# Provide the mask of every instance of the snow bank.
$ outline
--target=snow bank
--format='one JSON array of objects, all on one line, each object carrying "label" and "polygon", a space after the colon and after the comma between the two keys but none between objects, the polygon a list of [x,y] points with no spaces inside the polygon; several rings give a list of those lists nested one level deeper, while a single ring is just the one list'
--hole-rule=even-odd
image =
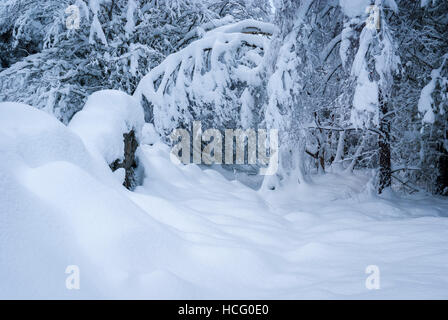
[{"label": "snow bank", "polygon": [[[418,298],[443,297],[448,291],[448,279],[441,273],[448,260],[448,220],[445,216],[448,211],[448,201],[422,195],[408,199],[400,198],[392,194],[381,198],[370,194],[368,186],[369,177],[363,174],[347,175],[328,174],[315,177],[310,184],[297,184],[295,188],[284,189],[277,192],[256,192],[235,181],[228,181],[213,170],[200,170],[196,165],[178,166],[168,162],[169,148],[158,142],[152,146],[142,146],[140,158],[148,174],[143,185],[129,196],[161,224],[173,227],[173,231],[188,242],[189,259],[182,262],[182,268],[170,270],[186,282],[202,286],[187,297],[218,298],[321,298],[338,299]],[[381,290],[368,290],[365,286],[368,265],[377,265],[381,272]]]},{"label": "snow bank", "polygon": [[[126,287],[130,289],[123,297],[138,295],[143,286],[150,286],[152,274],[161,274],[157,269],[158,261],[169,262],[170,258],[179,254],[170,250],[177,250],[176,239],[168,230],[161,232],[161,226],[125,196],[125,190],[113,179],[109,167],[103,163],[102,172],[99,163],[90,154],[79,137],[55,119],[43,112],[26,105],[14,103],[0,103],[0,298],[78,298],[111,297],[121,295],[117,289]],[[81,291],[67,290],[65,286],[67,265],[78,265],[81,271]],[[135,287],[132,281],[142,278]],[[137,256],[142,260],[135,264]],[[145,293],[150,296],[152,288]],[[159,255],[168,254],[166,259]]]},{"label": "snow bank", "polygon": [[142,107],[136,99],[122,92],[114,90],[105,90],[96,92],[89,97],[84,108],[73,117],[69,124],[69,128],[81,138],[91,153],[95,156],[104,159],[109,164],[117,159],[122,160],[124,156],[124,147],[123,134],[128,133],[132,130],[134,130],[137,140],[140,140],[142,128],[144,123],[144,115]]},{"label": "snow bank", "polygon": [[37,167],[42,165],[51,161],[67,161],[76,163],[87,171],[91,168],[87,151],[81,139],[75,134],[68,130],[64,125],[48,114],[40,111],[28,105],[17,103],[0,103],[0,136],[3,156],[12,161],[14,156],[17,163],[21,163],[30,167]]},{"label": "snow bank", "polygon": [[[122,187],[115,179],[103,157],[115,153],[104,148],[107,143],[116,144],[120,135],[138,122],[129,122],[125,125],[111,117],[99,122],[94,117],[101,109],[122,110],[125,117],[130,115],[120,107],[133,100],[123,94],[109,95],[102,92],[89,99],[89,107],[74,119],[71,125],[82,137],[44,112],[22,104],[0,102],[0,298],[174,298],[178,299],[219,298],[283,299],[294,298],[444,298],[448,293],[448,279],[444,273],[448,259],[448,201],[423,195],[403,199],[391,194],[380,197],[368,193],[368,177],[361,175],[323,175],[315,177],[310,183],[274,192],[258,192],[236,181],[229,181],[214,170],[202,170],[196,165],[176,165],[169,160],[170,149],[158,141],[152,126],[145,125],[142,140],[153,145],[141,145],[137,152],[146,175],[143,185],[131,192]],[[381,273],[381,290],[367,290],[365,268],[370,265],[377,265]],[[80,290],[68,290],[65,285],[68,276],[65,272],[68,265],[77,265],[80,271]],[[106,124],[115,124],[105,131]]]}]

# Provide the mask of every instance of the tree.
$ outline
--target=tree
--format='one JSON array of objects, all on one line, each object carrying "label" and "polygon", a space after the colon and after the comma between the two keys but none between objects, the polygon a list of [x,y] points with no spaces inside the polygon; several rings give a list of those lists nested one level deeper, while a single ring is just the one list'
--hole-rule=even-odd
[{"label": "tree", "polygon": [[395,12],[399,9],[394,1],[387,1],[377,0],[372,10],[376,11],[380,20],[366,23],[360,35],[358,49],[353,64],[351,73],[356,79],[356,86],[353,99],[353,106],[352,121],[355,126],[378,130],[378,152],[379,166],[378,193],[391,186],[391,160],[390,123],[389,114],[394,107],[390,105],[391,97],[391,90],[394,80],[393,76],[398,69],[400,63],[394,38],[387,22],[392,14],[387,12],[386,7]]},{"label": "tree", "polygon": [[[5,4],[0,5],[0,17],[8,17],[6,20],[0,19],[0,35],[7,39],[7,43],[1,45],[4,70],[0,74],[0,100],[24,102],[54,114],[66,124],[75,112],[79,111],[88,96],[100,88],[120,89],[132,94],[141,78],[160,63],[166,56],[183,48],[193,41],[203,36],[206,31],[221,25],[233,22],[237,19],[232,16],[248,18],[250,14],[261,14],[253,18],[264,18],[265,14],[256,10],[252,2],[246,3],[241,1],[181,0],[88,0],[42,0],[37,7],[33,0],[10,0]],[[79,30],[67,30],[65,9],[74,3],[80,9],[81,23]],[[13,19],[9,18],[10,12],[14,12]],[[17,51],[24,52],[20,56]]]},{"label": "tree", "polygon": [[275,31],[274,25],[254,20],[244,20],[239,22],[222,26],[205,33],[202,38],[191,43],[183,49],[170,55],[159,65],[148,73],[140,82],[134,94],[152,109],[151,122],[154,122],[156,130],[164,137],[168,137],[172,131],[178,128],[189,128],[194,121],[201,121],[204,127],[222,130],[227,128],[250,127],[254,122],[245,118],[253,116],[257,108],[255,104],[257,99],[252,93],[261,83],[260,75],[267,37]]},{"label": "tree", "polygon": [[399,52],[403,68],[394,88],[393,104],[397,106],[392,118],[392,157],[395,163],[393,176],[406,191],[427,190],[433,193],[444,194],[446,187],[446,149],[443,142],[447,140],[446,125],[448,121],[446,114],[446,100],[444,96],[446,89],[444,85],[447,73],[444,56],[448,51],[448,44],[446,40],[448,33],[448,3],[444,1],[417,1],[411,2],[403,0],[397,2],[401,13],[393,20],[392,26],[400,44]]}]

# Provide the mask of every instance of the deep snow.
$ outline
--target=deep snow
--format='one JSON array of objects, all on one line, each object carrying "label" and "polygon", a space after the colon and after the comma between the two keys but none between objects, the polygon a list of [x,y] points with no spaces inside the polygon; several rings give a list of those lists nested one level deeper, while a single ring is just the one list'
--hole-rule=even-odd
[{"label": "deep snow", "polygon": [[[230,181],[215,170],[203,170],[195,165],[176,165],[169,161],[169,148],[155,140],[150,127],[144,126],[138,155],[146,175],[143,185],[132,192],[125,189],[107,166],[106,155],[94,127],[83,138],[75,132],[74,125],[66,127],[44,112],[25,105],[0,102],[0,298],[184,298],[188,299],[215,298],[373,298],[447,298],[448,289],[448,200],[422,195],[404,198],[392,193],[379,197],[369,192],[369,178],[367,174],[346,175],[330,174],[315,176],[309,184],[286,187],[275,192],[256,191],[237,181]],[[380,270],[381,289],[367,290],[365,268],[376,264]],[[77,265],[80,269],[80,290],[66,290],[67,265]],[[133,104],[124,97],[118,101]],[[103,127],[98,123],[98,133]]]}]

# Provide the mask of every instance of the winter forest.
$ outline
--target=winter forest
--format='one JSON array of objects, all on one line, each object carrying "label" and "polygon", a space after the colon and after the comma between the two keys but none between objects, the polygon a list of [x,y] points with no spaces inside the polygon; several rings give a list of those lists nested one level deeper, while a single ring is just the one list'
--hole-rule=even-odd
[{"label": "winter forest", "polygon": [[65,299],[418,299],[448,298],[448,0],[0,0],[0,298]]}]

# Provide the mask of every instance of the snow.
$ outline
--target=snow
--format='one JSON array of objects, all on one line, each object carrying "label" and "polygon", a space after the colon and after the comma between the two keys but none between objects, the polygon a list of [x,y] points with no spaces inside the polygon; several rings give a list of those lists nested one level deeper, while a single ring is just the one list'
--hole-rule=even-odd
[{"label": "snow", "polygon": [[395,0],[385,0],[384,2],[384,6],[390,8],[393,12],[394,10],[394,13],[398,14],[399,11],[398,6]]},{"label": "snow", "polygon": [[435,0],[421,0],[421,7],[429,6],[427,5],[432,2],[433,3],[435,3]]},{"label": "snow", "polygon": [[[208,298],[352,298],[444,298],[448,293],[448,277],[445,272],[448,259],[448,201],[421,194],[406,198],[390,193],[381,197],[371,194],[368,173],[315,175],[310,183],[291,186],[274,192],[254,190],[234,180],[229,180],[214,170],[203,170],[195,165],[176,165],[169,160],[169,147],[159,141],[152,125],[137,126],[139,117],[130,117],[133,98],[114,91],[104,91],[91,96],[85,108],[66,127],[48,114],[26,105],[11,103],[0,103],[0,279],[0,298]],[[98,161],[98,156],[117,155],[115,145],[123,131],[135,126],[143,130],[138,155],[145,172],[145,181],[133,192],[124,189],[104,161]],[[381,290],[367,290],[365,268],[376,264],[381,272]],[[80,290],[66,290],[67,265],[77,265],[80,269]],[[123,118],[136,120],[125,124],[117,122],[113,115],[126,111]],[[103,148],[110,143],[113,151]],[[102,140],[111,133],[110,140]]]},{"label": "snow", "polygon": [[97,36],[101,41],[103,45],[107,46],[107,40],[105,36],[104,32],[98,18],[97,14],[95,14],[93,18],[93,20],[91,26],[89,38],[89,43],[91,44],[95,44],[95,36]]},{"label": "snow", "polygon": [[92,154],[109,164],[118,159],[121,160],[124,158],[124,149],[123,134],[128,133],[133,129],[138,141],[140,138],[144,121],[144,115],[142,107],[136,99],[122,92],[115,90],[103,90],[94,93],[88,99],[84,108],[73,117],[69,124],[69,128],[79,136]]},{"label": "snow", "polygon": [[[362,30],[359,41],[359,47],[352,66],[351,75],[356,77],[356,86],[353,101],[353,105],[354,109],[351,115],[351,122],[357,127],[362,127],[367,125],[370,119],[377,127],[379,122],[379,110],[378,106],[379,102],[379,88],[382,87],[383,96],[392,81],[393,74],[397,71],[400,64],[400,59],[396,53],[396,48],[395,48],[386,23],[383,23],[380,42],[375,44],[376,31],[366,26]],[[367,65],[367,54],[372,46],[379,46],[381,51],[373,56],[375,64],[375,70],[379,75],[379,81],[371,81],[369,76],[372,72]]]},{"label": "snow", "polygon": [[320,59],[323,61],[325,61],[328,57],[337,44],[342,41],[342,33],[337,36],[331,41],[330,41],[324,49],[320,54]]},{"label": "snow", "polygon": [[79,18],[86,19],[88,22],[90,18],[89,15],[89,8],[87,4],[82,0],[76,0],[74,4],[80,9],[80,13],[82,13],[82,16]]},{"label": "snow", "polygon": [[[431,79],[427,85],[422,89],[419,100],[418,105],[418,110],[423,116],[422,123],[433,124],[435,121],[435,116],[433,108],[434,104],[433,94],[435,90],[438,83],[442,84],[445,80],[441,75],[442,70],[448,60],[448,54],[443,55],[443,60],[441,66],[437,69],[432,70],[431,75]],[[445,109],[444,111],[441,104],[440,110],[440,114],[444,115]]]},{"label": "snow", "polygon": [[351,122],[357,127],[362,127],[368,124],[369,115],[374,115],[374,119],[375,123],[378,123],[378,85],[376,82],[370,81],[368,77],[368,73],[366,69],[362,69],[358,77],[354,96],[353,101],[353,105],[354,109],[351,115]]},{"label": "snow", "polygon": [[[203,115],[208,112],[206,105],[214,105],[213,115],[217,120],[232,117],[228,109],[223,108],[229,100],[229,84],[240,82],[255,86],[261,84],[259,75],[262,70],[262,50],[270,41],[265,35],[275,32],[275,27],[271,24],[249,19],[216,28],[205,33],[202,38],[193,42],[186,47],[166,57],[164,61],[154,68],[141,79],[134,93],[135,98],[142,99],[143,94],[153,106],[155,128],[157,132],[168,135],[182,123],[192,123],[194,115]],[[248,61],[260,63],[250,68],[242,64]],[[247,46],[255,47],[259,50],[253,49],[247,49]],[[239,54],[244,57],[238,59]],[[250,53],[246,58],[245,53]]]},{"label": "snow", "polygon": [[[377,5],[381,5],[387,7],[394,11],[396,13],[398,13],[398,7],[395,0],[381,0],[377,1],[365,0],[339,0],[339,4],[343,11],[348,17],[353,18],[363,16],[369,13],[368,9],[374,1]],[[422,4],[425,0],[422,0]]]},{"label": "snow", "polygon": [[419,112],[423,114],[423,123],[426,123],[433,124],[435,120],[435,115],[433,109],[433,107],[434,101],[432,97],[433,91],[435,90],[436,82],[434,77],[426,86],[422,89],[418,104],[418,108]]},{"label": "snow", "polygon": [[214,37],[220,33],[244,33],[259,32],[266,33],[271,35],[275,33],[277,29],[273,24],[255,20],[253,19],[248,19],[234,23],[227,24],[216,28],[206,33],[203,37]]},{"label": "snow", "polygon": [[254,99],[253,97],[247,88],[243,91],[243,92],[241,96],[241,123],[243,128],[250,128],[253,122],[253,118],[252,114],[254,107]]},{"label": "snow", "polygon": [[353,18],[354,17],[361,16],[366,14],[366,10],[371,4],[371,0],[340,0],[339,2],[340,6],[345,14],[349,17]]},{"label": "snow", "polygon": [[[100,166],[90,155],[79,137],[48,114],[25,105],[13,103],[0,103],[0,151],[2,158],[0,165],[0,284],[0,298],[62,298],[91,297],[107,295],[111,285],[122,274],[123,270],[113,271],[121,264],[126,263],[126,251],[139,240],[145,241],[142,227],[147,223],[154,226],[146,251],[158,243],[158,237],[170,238],[169,232],[163,236],[158,233],[156,224],[123,195],[121,184],[112,179],[112,174],[105,165]],[[78,293],[72,293],[65,289],[65,267],[74,264],[79,265],[85,277],[84,290]],[[146,266],[152,264],[153,260],[147,259]]]},{"label": "snow", "polygon": [[137,9],[137,2],[136,4],[135,0],[128,0],[128,5],[126,17],[126,21],[125,29],[126,35],[129,36],[134,32],[135,26],[134,14]]},{"label": "snow", "polygon": [[89,7],[94,14],[95,15],[97,14],[100,9],[100,6],[103,1],[104,0],[89,0],[88,3],[89,3]]}]

